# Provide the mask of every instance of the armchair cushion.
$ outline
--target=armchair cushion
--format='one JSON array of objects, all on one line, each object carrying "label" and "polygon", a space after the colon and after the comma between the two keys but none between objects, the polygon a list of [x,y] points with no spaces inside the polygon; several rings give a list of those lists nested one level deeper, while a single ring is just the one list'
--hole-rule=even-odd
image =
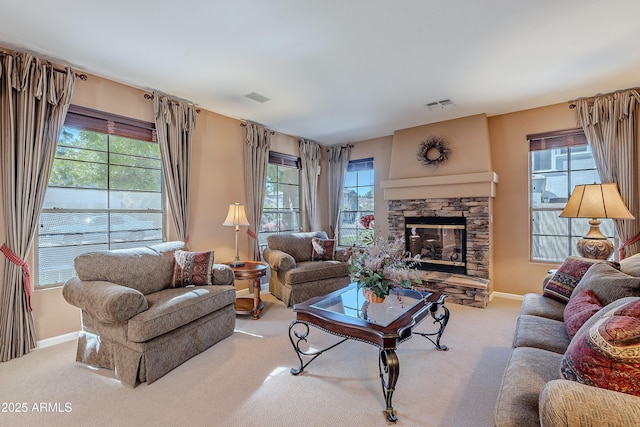
[{"label": "armchair cushion", "polygon": [[187,285],[204,286],[212,285],[212,269],[214,261],[214,251],[196,252],[192,252],[176,250],[174,254],[175,259],[174,266],[174,271],[172,281],[170,285],[171,288],[189,286]]},{"label": "armchair cushion", "polygon": [[63,296],[67,302],[91,314],[101,321],[107,323],[113,323],[124,322],[138,314],[148,309],[148,304],[144,295],[140,292],[134,289],[119,285],[103,281],[97,281],[83,282],[75,276],[67,282],[63,288]]},{"label": "armchair cushion", "polygon": [[311,261],[298,263],[297,268],[287,271],[285,275],[285,283],[292,285],[309,282],[339,277],[348,276],[348,264],[343,263],[336,261]]},{"label": "armchair cushion", "polygon": [[318,231],[316,232],[293,233],[285,234],[278,234],[272,235],[267,238],[268,248],[279,250],[291,255],[296,262],[309,261],[311,260],[312,247],[311,240],[314,236],[323,239],[327,239],[327,234],[323,231]]}]

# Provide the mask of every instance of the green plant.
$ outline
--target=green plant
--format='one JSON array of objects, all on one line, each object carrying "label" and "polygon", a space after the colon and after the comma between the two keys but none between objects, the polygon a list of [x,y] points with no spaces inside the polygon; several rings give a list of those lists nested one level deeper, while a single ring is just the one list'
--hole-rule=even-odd
[{"label": "green plant", "polygon": [[348,271],[352,280],[358,283],[359,288],[371,289],[378,297],[383,298],[387,296],[393,286],[409,287],[414,283],[418,284],[422,282],[415,272],[409,269],[413,264],[408,259],[404,246],[404,239],[397,239],[389,241],[379,237],[371,245],[364,248],[351,248]]}]

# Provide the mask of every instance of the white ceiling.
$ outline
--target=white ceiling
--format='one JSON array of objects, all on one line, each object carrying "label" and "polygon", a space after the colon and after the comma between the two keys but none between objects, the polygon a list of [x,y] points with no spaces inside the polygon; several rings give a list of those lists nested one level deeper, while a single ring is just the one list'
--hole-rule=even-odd
[{"label": "white ceiling", "polygon": [[[394,130],[481,113],[493,115],[563,102],[580,97],[640,86],[640,1],[632,0],[139,0],[0,0],[0,46],[31,51],[83,71],[147,90],[156,90],[194,102],[202,108],[235,118],[257,121],[276,131],[333,145],[392,134]],[[424,104],[450,98],[456,107],[432,112]],[[261,104],[244,96],[254,92],[271,99]]]}]

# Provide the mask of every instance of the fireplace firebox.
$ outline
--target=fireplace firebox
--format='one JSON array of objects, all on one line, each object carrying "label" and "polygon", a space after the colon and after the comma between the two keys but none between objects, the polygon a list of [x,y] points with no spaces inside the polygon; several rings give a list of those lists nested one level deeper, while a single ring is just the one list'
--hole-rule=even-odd
[{"label": "fireplace firebox", "polygon": [[462,217],[405,217],[405,232],[406,250],[409,252],[415,268],[424,270],[437,271],[460,274],[467,274],[466,267],[466,218]]}]

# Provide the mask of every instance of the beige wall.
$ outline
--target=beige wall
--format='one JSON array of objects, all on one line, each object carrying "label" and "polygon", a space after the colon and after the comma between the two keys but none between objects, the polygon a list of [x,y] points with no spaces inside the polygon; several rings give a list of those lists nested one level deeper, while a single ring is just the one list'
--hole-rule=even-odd
[{"label": "beige wall", "polygon": [[568,109],[568,104],[563,103],[546,107],[490,117],[489,128],[493,166],[500,178],[493,206],[493,236],[494,240],[493,253],[493,283],[495,291],[519,294],[530,292],[540,292],[542,280],[550,268],[556,268],[557,264],[540,263],[530,261],[529,220],[529,193],[528,180],[529,168],[528,157],[529,149],[526,135],[536,133],[575,128],[577,120],[575,110]]},{"label": "beige wall", "polygon": [[[243,129],[240,121],[201,109],[196,120],[196,130],[193,137],[191,212],[190,219],[190,249],[195,250],[215,249],[215,262],[231,261],[235,255],[235,238],[233,228],[222,226],[229,204],[236,202],[245,203],[243,155]],[[153,121],[153,102],[143,97],[147,92],[89,74],[87,81],[77,80],[72,100],[74,104],[142,120]],[[32,301],[37,340],[40,340],[80,330],[80,311],[67,303],[62,296],[61,286],[34,290]],[[275,133],[272,141],[274,150],[299,156],[296,137]],[[244,227],[240,233],[240,257],[247,258],[249,240]],[[4,241],[3,215],[0,215],[0,242]],[[239,283],[239,288],[246,287],[246,283]],[[32,261],[30,265],[32,271],[36,268]],[[175,236],[168,235],[167,239],[172,240]]]}]

